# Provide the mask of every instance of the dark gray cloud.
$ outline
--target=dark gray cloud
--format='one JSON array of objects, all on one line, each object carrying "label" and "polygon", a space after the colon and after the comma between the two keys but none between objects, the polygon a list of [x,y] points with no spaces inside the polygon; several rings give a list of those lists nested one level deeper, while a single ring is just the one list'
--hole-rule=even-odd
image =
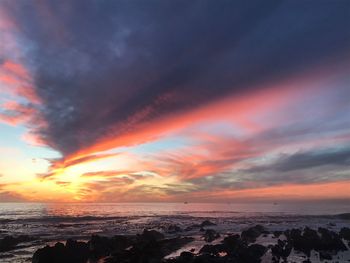
[{"label": "dark gray cloud", "polygon": [[270,164],[253,166],[246,169],[236,169],[205,177],[197,178],[187,181],[196,186],[195,191],[229,189],[248,189],[281,185],[288,184],[307,184],[331,182],[349,180],[350,178],[350,147],[332,148],[320,150],[300,152],[288,155],[282,155]]},{"label": "dark gray cloud", "polygon": [[262,84],[277,81],[311,69],[317,65],[334,60],[344,60],[350,48],[349,14],[350,6],[348,1],[208,1],[78,1],[2,1],[2,5],[15,20],[20,29],[22,45],[25,49],[25,63],[33,70],[36,89],[44,104],[40,110],[48,123],[48,127],[38,132],[46,142],[64,155],[73,153],[94,143],[104,136],[119,136],[138,129],[138,125],[171,114],[179,114],[226,95],[253,89]]},{"label": "dark gray cloud", "polygon": [[283,155],[275,162],[271,164],[264,166],[257,166],[244,171],[252,172],[273,171],[285,172],[299,170],[308,169],[323,166],[350,166],[350,147],[345,147],[338,149],[329,149],[325,150],[317,149],[317,151],[298,152],[294,154],[290,155]]}]

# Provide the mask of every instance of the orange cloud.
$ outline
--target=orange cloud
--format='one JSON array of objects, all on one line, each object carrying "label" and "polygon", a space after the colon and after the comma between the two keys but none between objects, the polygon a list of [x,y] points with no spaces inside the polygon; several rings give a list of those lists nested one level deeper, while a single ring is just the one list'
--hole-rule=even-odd
[{"label": "orange cloud", "polygon": [[182,194],[179,201],[184,200],[193,200],[194,202],[219,201],[227,201],[237,202],[246,201],[262,201],[271,200],[275,201],[306,200],[342,199],[350,199],[350,181],[341,181],[337,182],[310,184],[288,184],[269,187],[254,188],[252,189],[236,190],[214,189],[210,191],[201,191]]},{"label": "orange cloud", "polygon": [[[159,118],[153,121],[142,123],[134,124],[132,130],[126,128],[127,132],[121,134],[118,131],[125,129],[116,126],[115,131],[110,131],[111,136],[107,136],[102,138],[93,145],[89,147],[84,148],[77,152],[67,157],[68,159],[81,157],[96,152],[103,151],[122,146],[130,146],[144,143],[156,140],[163,136],[173,133],[196,123],[224,120],[237,124],[243,129],[249,132],[256,132],[266,127],[261,127],[250,118],[257,114],[261,114],[269,110],[276,110],[280,107],[285,106],[287,102],[291,103],[293,97],[297,95],[295,89],[286,87],[282,89],[278,87],[274,87],[253,93],[248,93],[237,96],[230,97],[210,104],[193,111],[186,113],[173,114],[164,118]],[[119,134],[118,136],[113,134]]]}]

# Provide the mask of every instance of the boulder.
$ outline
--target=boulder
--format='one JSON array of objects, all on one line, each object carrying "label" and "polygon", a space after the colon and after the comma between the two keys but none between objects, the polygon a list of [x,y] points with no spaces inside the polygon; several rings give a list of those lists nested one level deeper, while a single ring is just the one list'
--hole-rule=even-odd
[{"label": "boulder", "polygon": [[204,240],[207,242],[211,242],[216,239],[220,237],[220,234],[215,231],[216,230],[211,229],[207,229],[205,232],[204,236]]},{"label": "boulder", "polygon": [[201,227],[212,226],[216,225],[216,224],[208,220],[206,220],[202,222],[199,226]]},{"label": "boulder", "polygon": [[258,237],[266,231],[264,227],[260,225],[256,225],[256,226],[249,228],[243,231],[242,231],[241,235],[242,239],[248,242],[249,243],[255,242]]}]

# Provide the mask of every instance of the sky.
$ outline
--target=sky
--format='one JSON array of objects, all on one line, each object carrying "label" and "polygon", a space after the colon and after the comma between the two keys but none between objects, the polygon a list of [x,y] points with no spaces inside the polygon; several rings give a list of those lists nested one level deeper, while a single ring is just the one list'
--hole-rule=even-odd
[{"label": "sky", "polygon": [[25,1],[0,0],[0,202],[237,202],[329,200],[350,200],[350,2],[346,0],[291,1],[228,1],[186,0],[168,1],[42,0]]}]

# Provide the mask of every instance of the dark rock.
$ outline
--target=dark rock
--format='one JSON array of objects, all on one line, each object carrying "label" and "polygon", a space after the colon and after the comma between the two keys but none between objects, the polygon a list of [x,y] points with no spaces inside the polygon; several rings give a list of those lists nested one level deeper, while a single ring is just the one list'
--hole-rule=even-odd
[{"label": "dark rock", "polygon": [[340,237],[348,241],[350,241],[350,228],[344,227],[340,230]]},{"label": "dark rock", "polygon": [[273,233],[274,237],[279,238],[283,233],[283,231],[274,231]]},{"label": "dark rock", "polygon": [[5,236],[4,238],[0,239],[0,252],[4,252],[9,251],[15,249],[17,245],[23,242],[27,242],[35,240],[31,237],[26,235],[21,235],[16,237],[10,236]]},{"label": "dark rock", "polygon": [[334,232],[324,228],[319,228],[318,231],[321,235],[320,239],[320,243],[315,248],[315,250],[342,251],[348,250],[347,249],[345,245],[341,239],[340,235]]},{"label": "dark rock", "polygon": [[164,235],[161,233],[155,230],[149,230],[145,229],[142,234],[138,236],[141,239],[145,241],[155,241],[159,240],[164,239]]},{"label": "dark rock", "polygon": [[318,232],[307,227],[302,231],[298,229],[294,229],[285,232],[288,242],[292,244],[295,250],[300,251],[304,253],[309,257],[310,257],[311,250],[322,251],[342,251],[346,250],[346,247],[338,234],[334,232],[324,228],[319,228]]},{"label": "dark rock", "polygon": [[320,239],[316,231],[306,227],[303,232],[299,229],[291,229],[290,231],[286,231],[285,234],[287,237],[288,242],[293,246],[295,250],[302,252],[309,258],[311,254],[311,250],[318,244]]},{"label": "dark rock", "polygon": [[111,238],[104,237],[96,235],[93,235],[88,243],[89,248],[91,257],[96,259],[111,254],[112,252],[119,251],[125,249],[130,246],[135,242],[136,238],[135,236],[131,236],[117,235]]},{"label": "dark rock", "polygon": [[330,252],[326,251],[321,251],[320,250],[319,255],[321,261],[326,260],[332,260],[332,254],[331,256]]},{"label": "dark rock", "polygon": [[63,243],[57,242],[53,247],[47,246],[43,248],[36,251],[33,256],[32,261],[34,263],[63,263],[61,262],[70,263],[86,263],[89,257],[89,251],[87,243],[74,241],[75,240],[67,240],[66,247]]},{"label": "dark rock", "polygon": [[252,244],[254,245],[250,245],[246,251],[247,259],[246,257],[246,262],[259,262],[261,261],[261,257],[266,253],[267,249],[265,246],[258,244]]},{"label": "dark rock", "polygon": [[273,262],[280,262],[281,257],[286,263],[288,257],[290,254],[292,249],[292,245],[288,242],[286,241],[278,240],[277,244],[271,247],[271,252],[273,256]]},{"label": "dark rock", "polygon": [[[107,260],[108,263],[132,262],[139,263],[137,262],[147,263],[151,263],[160,262],[163,257],[182,247],[195,239],[187,237],[182,238],[178,237],[177,238],[157,240],[153,238],[147,240],[142,238],[137,240],[137,241],[130,249],[117,252],[112,254],[112,257]],[[167,262],[173,262],[172,260]]]},{"label": "dark rock", "polygon": [[180,258],[186,261],[187,262],[191,260],[192,258],[193,260],[194,255],[190,252],[184,251],[186,252],[182,252],[180,255]]},{"label": "dark rock", "polygon": [[204,221],[200,224],[200,227],[211,226],[217,225],[216,224],[208,220],[206,220]]},{"label": "dark rock", "polygon": [[211,242],[216,239],[220,237],[220,234],[215,231],[216,230],[211,229],[207,229],[204,235],[204,240],[207,242]]},{"label": "dark rock", "polygon": [[241,239],[239,235],[237,234],[233,235],[231,235],[229,236],[224,238],[223,242],[222,242],[225,248],[225,252],[230,256],[234,256],[238,253],[236,252],[247,248],[247,242]]},{"label": "dark rock", "polygon": [[226,252],[226,251],[225,247],[221,244],[218,244],[214,245],[205,245],[200,249],[199,253],[202,254],[208,254],[218,256],[220,252]]},{"label": "dark rock", "polygon": [[174,233],[181,232],[182,230],[179,226],[175,225],[169,225],[167,232],[170,233]]},{"label": "dark rock", "polygon": [[242,239],[248,242],[249,243],[255,242],[258,237],[263,233],[266,231],[264,227],[260,225],[256,225],[256,226],[249,228],[246,230],[242,231],[241,235]]}]

